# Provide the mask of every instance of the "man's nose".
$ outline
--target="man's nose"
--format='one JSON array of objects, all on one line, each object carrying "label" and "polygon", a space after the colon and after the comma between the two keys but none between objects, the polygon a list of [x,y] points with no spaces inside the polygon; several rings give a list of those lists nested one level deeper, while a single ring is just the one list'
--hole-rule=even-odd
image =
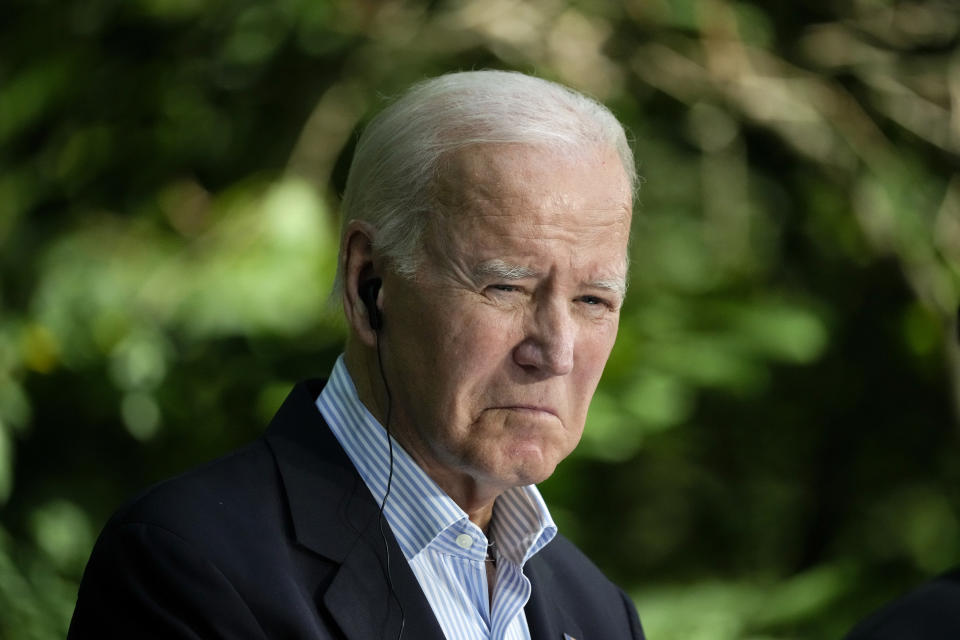
[{"label": "man's nose", "polygon": [[577,332],[577,328],[570,306],[563,301],[550,300],[537,304],[528,317],[524,338],[514,351],[514,360],[525,369],[533,369],[551,376],[565,375],[572,371],[574,362],[574,348]]}]

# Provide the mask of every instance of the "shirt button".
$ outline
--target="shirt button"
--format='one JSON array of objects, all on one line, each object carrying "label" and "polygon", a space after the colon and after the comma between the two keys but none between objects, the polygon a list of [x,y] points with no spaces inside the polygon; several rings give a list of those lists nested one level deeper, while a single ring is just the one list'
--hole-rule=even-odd
[{"label": "shirt button", "polygon": [[457,545],[464,549],[468,549],[471,548],[474,542],[473,537],[467,534],[461,534],[456,537],[456,541]]}]

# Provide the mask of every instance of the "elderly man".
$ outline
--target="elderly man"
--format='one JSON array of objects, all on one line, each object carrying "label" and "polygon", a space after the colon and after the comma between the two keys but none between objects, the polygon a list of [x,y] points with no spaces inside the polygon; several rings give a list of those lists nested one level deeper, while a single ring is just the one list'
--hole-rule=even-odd
[{"label": "elderly man", "polygon": [[632,602],[559,533],[536,487],[579,443],[589,403],[614,342],[626,283],[627,250],[635,176],[633,160],[621,126],[603,106],[564,87],[517,73],[482,71],[446,75],[415,86],[370,123],[358,144],[346,187],[337,285],[349,327],[347,345],[327,382],[306,382],[293,389],[262,439],[237,453],[153,488],[120,511],[104,529],[86,569],[69,638],[135,638],[566,639],[643,638]]}]

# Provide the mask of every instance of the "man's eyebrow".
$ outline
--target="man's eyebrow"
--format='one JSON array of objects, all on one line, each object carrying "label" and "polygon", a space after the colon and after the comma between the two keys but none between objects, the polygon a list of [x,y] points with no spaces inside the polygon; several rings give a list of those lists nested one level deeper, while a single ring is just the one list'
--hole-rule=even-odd
[{"label": "man's eyebrow", "polygon": [[[474,274],[478,279],[490,278],[508,281],[512,281],[536,277],[541,274],[534,269],[520,265],[512,264],[500,259],[492,259],[479,264],[474,270]],[[595,289],[606,290],[616,294],[621,298],[625,298],[627,286],[623,279],[617,278],[610,278],[587,282],[585,286]]]},{"label": "man's eyebrow", "polygon": [[494,259],[483,262],[474,269],[474,275],[479,278],[493,278],[506,280],[510,281],[536,277],[540,274],[537,271],[528,267],[508,263],[500,259]]},{"label": "man's eyebrow", "polygon": [[587,283],[587,287],[610,291],[610,292],[617,294],[621,298],[625,297],[627,288],[625,282],[621,279],[604,279]]}]

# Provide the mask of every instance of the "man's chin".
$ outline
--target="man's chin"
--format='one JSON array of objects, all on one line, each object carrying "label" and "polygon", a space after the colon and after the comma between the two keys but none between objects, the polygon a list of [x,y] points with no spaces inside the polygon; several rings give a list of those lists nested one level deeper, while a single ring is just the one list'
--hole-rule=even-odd
[{"label": "man's chin", "polygon": [[560,460],[556,455],[545,455],[542,448],[527,445],[513,448],[508,454],[506,464],[501,464],[495,474],[504,485],[515,486],[525,486],[542,482],[551,476]]}]

